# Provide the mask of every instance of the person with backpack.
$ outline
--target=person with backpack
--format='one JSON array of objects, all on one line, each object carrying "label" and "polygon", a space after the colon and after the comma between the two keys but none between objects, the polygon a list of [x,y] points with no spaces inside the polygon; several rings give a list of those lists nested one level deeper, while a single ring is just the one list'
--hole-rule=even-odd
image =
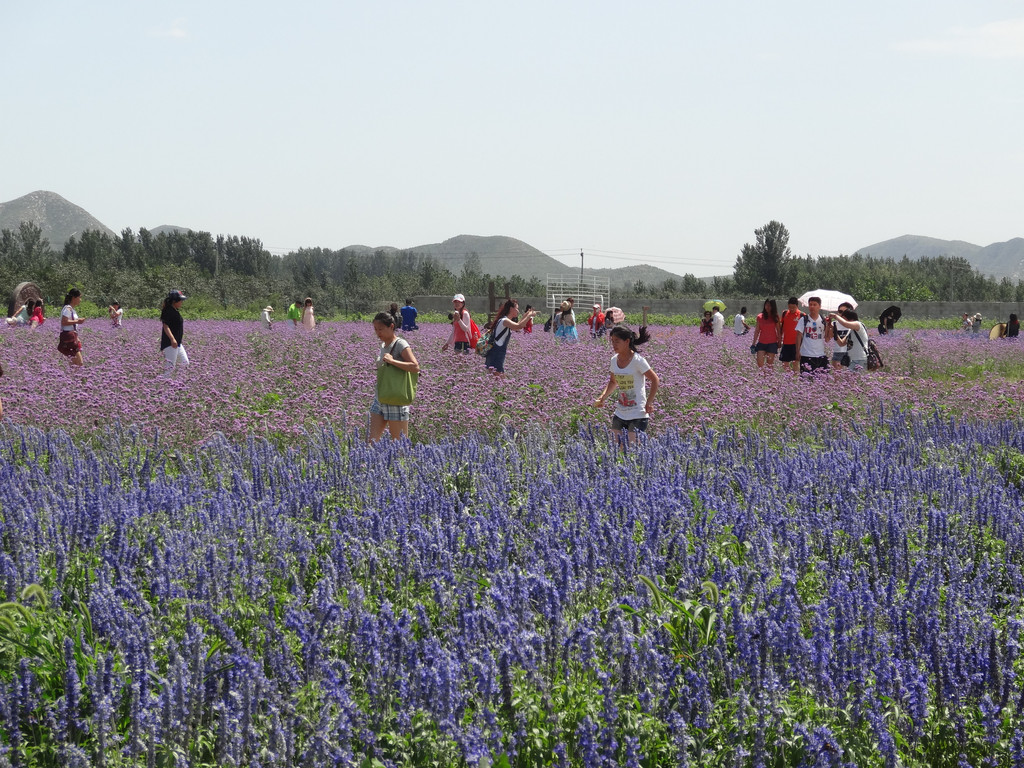
[{"label": "person with backpack", "polygon": [[504,365],[511,331],[523,329],[530,322],[537,313],[533,308],[526,311],[518,322],[519,313],[518,300],[510,299],[505,301],[492,323],[490,332],[492,344],[485,357],[485,366],[497,375],[504,375]]},{"label": "person with backpack", "polygon": [[788,306],[780,318],[782,334],[781,342],[782,346],[779,358],[785,370],[789,370],[795,373],[799,373],[798,351],[796,333],[797,324],[806,316],[799,308],[799,300],[791,295],[788,300]]},{"label": "person with backpack", "polygon": [[840,366],[855,372],[866,371],[868,364],[868,353],[869,341],[867,328],[859,319],[858,313],[848,305],[846,310],[842,309],[838,312],[830,316],[829,320],[836,325],[841,326],[847,330],[844,353],[840,360]]},{"label": "person with backpack", "polygon": [[605,316],[600,303],[594,303],[591,314],[585,319],[590,329],[590,338],[598,338],[603,336],[605,332]]},{"label": "person with backpack", "polygon": [[475,345],[472,341],[472,334],[474,325],[470,314],[466,307],[465,295],[458,293],[452,299],[453,308],[452,317],[452,331],[441,350],[446,352],[450,345],[457,352],[469,353]]},{"label": "person with backpack", "polygon": [[850,331],[838,323],[838,316],[844,316],[845,310],[852,310],[853,306],[849,303],[844,301],[838,307],[837,314],[831,315],[828,319],[831,325],[832,339],[835,345],[832,352],[831,360],[833,369],[839,369],[842,365],[843,356],[849,352],[848,345]]},{"label": "person with backpack", "polygon": [[827,345],[831,340],[831,327],[820,314],[821,301],[819,297],[813,296],[808,299],[808,314],[802,313],[795,327],[796,348],[795,352],[796,358],[800,362],[797,370],[813,373],[820,370],[828,371],[828,357],[826,353]]}]

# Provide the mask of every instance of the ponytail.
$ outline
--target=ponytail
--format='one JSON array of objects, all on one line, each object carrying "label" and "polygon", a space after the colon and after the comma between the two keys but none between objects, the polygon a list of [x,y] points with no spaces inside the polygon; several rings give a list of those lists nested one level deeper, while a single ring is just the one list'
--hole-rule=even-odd
[{"label": "ponytail", "polygon": [[609,335],[617,337],[628,342],[630,350],[635,353],[638,352],[637,347],[646,343],[652,339],[646,326],[641,326],[638,333],[633,332],[624,326],[616,326],[611,330]]},{"label": "ponytail", "polygon": [[74,297],[81,297],[81,292],[78,288],[73,288],[69,290],[64,299],[64,305],[69,305]]}]

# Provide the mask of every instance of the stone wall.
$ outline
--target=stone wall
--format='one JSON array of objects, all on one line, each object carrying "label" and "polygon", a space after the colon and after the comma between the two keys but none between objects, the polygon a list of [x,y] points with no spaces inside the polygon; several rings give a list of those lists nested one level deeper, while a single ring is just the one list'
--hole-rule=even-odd
[{"label": "stone wall", "polygon": [[[1024,304],[1012,302],[863,302],[858,305],[858,313],[863,320],[877,319],[883,310],[894,304],[901,308],[904,318],[933,320],[947,318],[959,318],[965,311],[972,315],[979,312],[986,321],[1006,321],[1011,312],[1024,317]],[[626,312],[640,312],[643,306],[648,306],[653,313],[673,315],[699,315],[703,310],[704,299],[660,300],[622,299],[611,302]],[[755,316],[761,309],[764,298],[716,297],[708,298],[722,298],[727,307],[726,316],[732,316],[743,306],[747,307],[748,315]],[[451,309],[451,296],[422,296],[414,297],[415,305],[420,311],[448,313]],[[466,305],[472,314],[485,314],[488,310],[486,296],[468,296]],[[529,304],[541,309],[541,316],[546,318],[550,311],[545,305],[545,297],[516,297],[523,310]],[[577,307],[576,313],[579,320],[589,313],[590,307]],[[778,300],[779,311],[784,311],[786,296]],[[382,302],[380,307],[382,311],[387,309],[388,303]]]}]

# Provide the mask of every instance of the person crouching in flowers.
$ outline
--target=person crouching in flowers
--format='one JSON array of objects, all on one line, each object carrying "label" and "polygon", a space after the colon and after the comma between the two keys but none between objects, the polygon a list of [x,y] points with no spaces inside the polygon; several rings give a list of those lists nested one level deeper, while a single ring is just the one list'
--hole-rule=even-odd
[{"label": "person crouching in flowers", "polygon": [[32,310],[30,322],[30,327],[34,329],[42,325],[45,321],[43,300],[39,300],[35,301],[34,306]]},{"label": "person crouching in flowers", "polygon": [[[379,312],[372,321],[375,334],[381,343],[376,362],[378,370],[383,366],[388,365],[410,373],[419,373],[420,366],[408,342],[396,336],[394,319],[388,312]],[[382,436],[386,425],[392,438],[399,438],[403,435],[408,436],[410,405],[389,405],[380,403],[376,387],[375,394],[370,410],[369,442],[374,442]]]},{"label": "person crouching in flowers", "polygon": [[[646,327],[640,327],[639,335],[622,326],[615,326],[609,334],[614,353],[610,363],[610,379],[593,405],[598,408],[603,407],[605,401],[612,391],[619,388],[612,420],[612,429],[625,435],[629,442],[633,442],[637,431],[646,432],[653,407],[653,402],[659,387],[659,378],[645,358],[638,354],[637,346],[651,340]],[[650,382],[650,393],[646,391],[646,382]]]}]

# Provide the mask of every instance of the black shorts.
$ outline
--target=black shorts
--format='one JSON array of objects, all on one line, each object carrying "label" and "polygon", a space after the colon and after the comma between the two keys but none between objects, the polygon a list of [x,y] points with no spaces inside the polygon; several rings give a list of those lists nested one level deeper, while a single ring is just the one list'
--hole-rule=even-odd
[{"label": "black shorts", "polygon": [[808,371],[813,372],[817,370],[828,370],[829,362],[828,357],[811,357],[801,356],[800,361],[800,367],[802,371]]},{"label": "black shorts", "polygon": [[617,416],[613,414],[612,424],[612,428],[617,431],[626,430],[630,430],[644,432],[646,431],[649,423],[649,417],[625,420],[621,419]]},{"label": "black shorts", "polygon": [[787,362],[792,362],[796,360],[796,344],[783,344],[781,350],[779,357],[779,360],[784,363]]},{"label": "black shorts", "polygon": [[759,342],[756,346],[754,351],[758,353],[762,351],[770,355],[776,355],[778,352],[778,343],[771,343]]}]

